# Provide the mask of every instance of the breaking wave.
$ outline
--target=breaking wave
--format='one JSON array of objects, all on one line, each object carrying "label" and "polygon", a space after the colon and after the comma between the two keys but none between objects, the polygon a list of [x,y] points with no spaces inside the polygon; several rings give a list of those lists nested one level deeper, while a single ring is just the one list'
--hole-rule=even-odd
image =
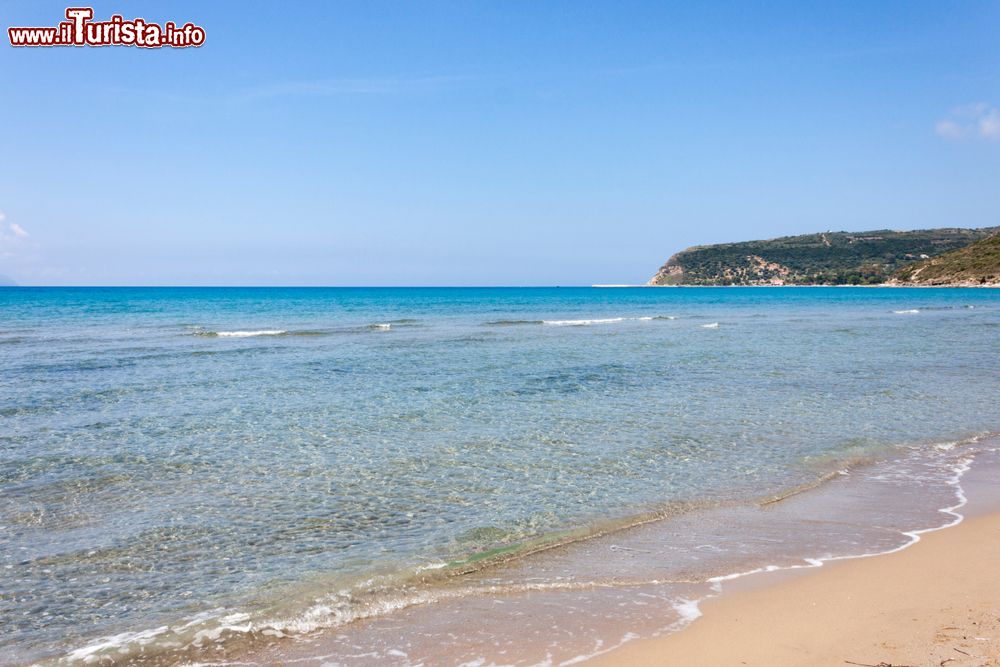
[{"label": "breaking wave", "polygon": [[272,336],[289,334],[287,330],[269,329],[267,330],[247,330],[225,331],[198,331],[193,335],[208,337],[227,337],[238,338],[262,336]]},{"label": "breaking wave", "polygon": [[[233,654],[283,638],[300,637],[322,630],[341,627],[356,621],[382,617],[405,608],[476,596],[492,596],[561,591],[586,591],[596,587],[658,585],[672,583],[670,578],[583,579],[576,581],[515,581],[498,584],[479,580],[464,581],[459,577],[561,546],[614,534],[628,538],[628,529],[706,509],[713,504],[690,504],[626,518],[587,530],[568,531],[516,544],[513,548],[489,550],[449,563],[437,561],[391,577],[366,579],[362,589],[343,588],[313,597],[303,608],[253,612],[230,608],[214,608],[172,624],[98,638],[65,653],[53,664],[118,664],[141,661],[153,664],[190,664],[193,659],[206,657],[228,645]],[[699,616],[701,603],[720,594],[724,583],[758,573],[819,567],[833,561],[863,558],[900,551],[921,540],[921,535],[958,524],[965,518],[961,510],[967,501],[961,480],[979,453],[997,451],[986,441],[982,447],[975,445],[992,436],[979,436],[963,441],[937,443],[930,451],[942,456],[961,446],[973,446],[942,463],[940,476],[925,481],[948,488],[954,500],[933,512],[944,520],[887,530],[900,536],[891,543],[878,545],[850,542],[847,549],[798,556],[785,563],[766,560],[747,569],[706,571],[690,578],[673,579],[673,583],[705,585],[709,588],[694,598],[672,597],[669,602],[679,618],[664,631],[677,632]],[[865,470],[872,462],[857,462],[820,476],[813,482],[773,498],[753,500],[761,507],[784,501],[800,493],[824,487],[827,482]],[[890,480],[904,469],[895,468],[906,460],[902,457],[882,464],[890,467],[870,476],[872,480]],[[440,575],[416,576],[427,570],[441,571]],[[611,550],[630,550],[615,543]]]},{"label": "breaking wave", "polygon": [[655,318],[651,316],[644,316],[640,317],[620,317],[610,318],[588,319],[549,320],[542,320],[543,325],[560,326],[585,326],[599,324],[605,324],[618,323],[626,321],[649,321]]},{"label": "breaking wave", "polygon": [[678,317],[671,315],[658,315],[654,316],[621,317],[601,318],[592,318],[549,320],[517,319],[504,319],[485,322],[483,326],[490,326],[503,327],[533,325],[566,326],[584,326],[604,324],[610,324],[633,321],[674,320]]}]

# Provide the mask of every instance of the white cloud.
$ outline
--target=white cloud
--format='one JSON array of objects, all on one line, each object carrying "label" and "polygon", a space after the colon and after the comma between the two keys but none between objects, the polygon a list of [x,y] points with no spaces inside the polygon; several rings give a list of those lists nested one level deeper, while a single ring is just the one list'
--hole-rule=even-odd
[{"label": "white cloud", "polygon": [[935,131],[939,136],[950,139],[962,139],[965,135],[965,131],[962,126],[951,120],[939,120],[935,126]]},{"label": "white cloud", "polygon": [[995,140],[1000,139],[1000,110],[993,108],[979,119],[979,124],[978,128],[980,136],[989,139]]},{"label": "white cloud", "polygon": [[944,138],[953,140],[970,139],[1000,140],[1000,109],[985,103],[977,103],[956,108],[952,110],[947,118],[939,120],[935,125],[935,133]]},{"label": "white cloud", "polygon": [[7,222],[7,215],[0,209],[0,247],[4,248],[5,254],[9,254],[11,247],[19,244],[22,240],[27,239],[30,235],[27,230],[18,224],[13,222]]}]

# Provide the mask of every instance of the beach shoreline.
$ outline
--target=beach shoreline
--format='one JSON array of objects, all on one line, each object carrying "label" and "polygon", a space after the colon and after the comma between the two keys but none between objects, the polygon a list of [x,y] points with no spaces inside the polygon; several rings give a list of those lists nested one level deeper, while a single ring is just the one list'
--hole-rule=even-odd
[{"label": "beach shoreline", "polygon": [[637,639],[586,662],[597,667],[607,667],[676,664],[790,666],[851,664],[878,667],[911,665],[986,666],[1000,665],[1000,580],[995,567],[1000,560],[1000,481],[987,470],[962,481],[970,502],[961,508],[962,519],[955,524],[922,534],[917,542],[896,551],[826,563],[823,567],[753,573],[728,582],[720,595],[699,604],[700,616],[681,631],[654,638]]},{"label": "beach shoreline", "polygon": [[[1000,524],[1000,460],[994,435],[964,443],[941,443],[932,449],[940,455],[939,471],[950,470],[951,478],[929,485],[917,480],[926,461],[918,455],[900,476],[899,460],[866,464],[838,474],[824,484],[729,514],[736,508],[699,511],[556,548],[539,556],[482,571],[486,585],[469,585],[459,597],[443,596],[434,604],[417,604],[385,616],[319,632],[306,640],[250,652],[242,657],[251,663],[320,665],[332,657],[343,664],[466,664],[480,660],[502,664],[537,664],[537,658],[547,656],[548,664],[630,665],[635,664],[742,664],[740,654],[714,654],[699,663],[701,652],[731,632],[728,628],[701,631],[718,606],[751,591],[777,591],[785,582],[812,581],[812,573],[843,572],[842,565],[883,560],[964,525],[972,517],[986,516]],[[656,549],[687,550],[693,567],[711,552],[705,538],[742,530],[759,540],[747,558],[725,559],[712,566],[716,575],[701,580],[690,567],[676,572],[694,578],[689,585],[671,587],[663,562],[655,555]],[[763,620],[765,628],[754,632],[764,638],[764,655],[755,664],[844,664],[836,660],[822,663],[814,652],[776,662],[766,652],[768,642],[784,635],[768,629],[773,612],[759,614],[752,607],[744,613]],[[552,590],[502,586],[502,581],[537,581],[535,575],[555,571],[574,576],[585,572],[577,588],[566,578]],[[937,509],[901,516],[923,499],[933,498]],[[567,632],[583,634],[564,647],[555,638]],[[835,544],[852,535],[860,539],[851,550]],[[690,642],[685,654],[673,648],[674,641]],[[594,568],[619,575],[594,579]],[[840,575],[833,575],[831,589],[841,589]],[[708,524],[716,528],[694,538]],[[885,661],[893,665],[930,663]],[[772,544],[769,556],[757,551]],[[823,618],[821,627],[837,623]]]}]

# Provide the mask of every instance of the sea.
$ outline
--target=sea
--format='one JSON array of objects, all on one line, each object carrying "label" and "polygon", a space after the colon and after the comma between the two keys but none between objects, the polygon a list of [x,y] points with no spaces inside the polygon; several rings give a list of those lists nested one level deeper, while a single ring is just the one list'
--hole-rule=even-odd
[{"label": "sea", "polygon": [[0,664],[572,665],[636,638],[678,631],[699,614],[698,604],[742,572],[815,566],[832,559],[892,551],[962,518],[962,476],[981,462],[996,465],[1000,416],[1000,290],[927,288],[87,288],[0,288]]}]

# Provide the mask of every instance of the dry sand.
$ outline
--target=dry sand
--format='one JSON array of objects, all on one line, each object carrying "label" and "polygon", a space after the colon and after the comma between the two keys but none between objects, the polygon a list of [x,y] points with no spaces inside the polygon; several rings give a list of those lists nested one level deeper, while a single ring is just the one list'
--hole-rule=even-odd
[{"label": "dry sand", "polygon": [[702,604],[703,616],[682,632],[662,638],[636,641],[587,664],[611,666],[788,666],[862,665],[879,666],[1000,666],[1000,512],[965,520],[955,527],[923,535],[921,541],[906,550],[881,556],[829,563],[821,568],[794,575],[787,573],[755,575],[728,585],[725,594]]}]

